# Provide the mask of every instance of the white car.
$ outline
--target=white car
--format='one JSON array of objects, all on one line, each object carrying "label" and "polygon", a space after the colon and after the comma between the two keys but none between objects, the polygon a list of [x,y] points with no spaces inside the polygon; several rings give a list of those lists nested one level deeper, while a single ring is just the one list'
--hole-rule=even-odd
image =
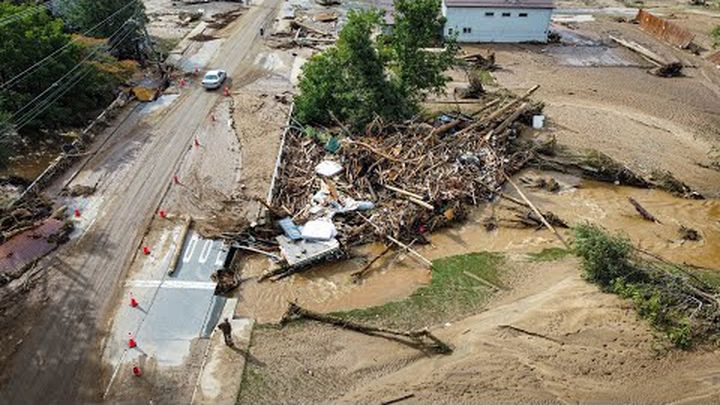
[{"label": "white car", "polygon": [[207,89],[210,90],[219,88],[227,78],[227,73],[222,70],[209,70],[205,75],[202,81],[202,86]]}]

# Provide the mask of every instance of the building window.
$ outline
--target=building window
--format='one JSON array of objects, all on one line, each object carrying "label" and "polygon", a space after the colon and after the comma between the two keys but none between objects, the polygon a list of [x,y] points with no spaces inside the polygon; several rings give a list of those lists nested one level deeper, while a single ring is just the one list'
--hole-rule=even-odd
[{"label": "building window", "polygon": [[464,27],[463,30],[463,34],[468,34],[472,33],[472,29],[469,27]]},{"label": "building window", "polygon": [[511,15],[511,13],[507,12],[503,12],[502,15],[502,17],[510,17]]},{"label": "building window", "polygon": [[494,16],[494,12],[485,12],[485,16],[488,17],[492,17]]},{"label": "building window", "polygon": [[528,14],[526,13],[519,13],[518,16],[521,17],[528,17]]}]

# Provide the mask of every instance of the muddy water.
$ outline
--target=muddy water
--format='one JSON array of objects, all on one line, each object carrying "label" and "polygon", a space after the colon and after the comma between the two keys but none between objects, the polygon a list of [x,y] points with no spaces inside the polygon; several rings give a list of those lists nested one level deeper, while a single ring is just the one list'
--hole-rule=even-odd
[{"label": "muddy water", "polygon": [[[527,195],[540,209],[552,211],[572,225],[588,221],[602,226],[609,230],[625,232],[635,244],[669,260],[703,267],[720,268],[720,200],[684,200],[661,191],[639,189],[589,181],[580,181],[575,178],[552,174],[562,185],[562,191],[555,193],[525,189]],[[349,275],[365,266],[362,257],[345,262],[325,265],[276,283],[268,282],[259,284],[252,280],[244,284],[238,293],[241,301],[238,310],[238,315],[255,317],[259,322],[271,322],[280,319],[289,301],[296,300],[306,307],[320,311],[335,311],[377,305],[407,297],[416,289],[430,281],[430,272],[412,258],[394,253],[373,265],[375,271],[361,284],[353,284]],[[485,230],[482,221],[493,213],[499,218],[509,218],[511,213],[504,208],[505,202],[478,208],[464,225],[431,235],[431,245],[417,248],[421,253],[431,259],[477,251],[497,251],[509,254],[521,254],[540,251],[544,248],[562,246],[552,233],[546,230],[520,229],[501,227],[491,232]],[[269,263],[263,258],[249,258],[243,270],[244,277],[261,274]],[[663,223],[657,224],[642,220],[628,202],[626,197],[633,197]],[[703,238],[700,242],[681,241],[678,230],[681,225],[696,229]],[[370,260],[384,248],[381,244],[373,244],[362,248],[356,253]],[[571,230],[561,230],[566,239],[571,238]],[[525,173],[547,177],[547,173]]]},{"label": "muddy water", "polygon": [[[0,177],[7,176],[16,176],[21,177],[29,181],[33,180],[43,172],[49,165],[62,151],[62,145],[66,138],[60,137],[47,137],[43,142],[33,139],[29,141],[26,145],[18,147],[13,150],[6,150],[0,151],[0,155],[15,156],[13,160],[4,165],[0,165]],[[1,159],[7,156],[0,156]]]}]

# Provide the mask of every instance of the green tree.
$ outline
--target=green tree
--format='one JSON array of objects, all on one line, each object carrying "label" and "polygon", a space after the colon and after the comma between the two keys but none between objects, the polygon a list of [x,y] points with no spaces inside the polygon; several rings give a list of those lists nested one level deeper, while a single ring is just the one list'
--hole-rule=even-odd
[{"label": "green tree", "polygon": [[[24,124],[25,131],[40,127],[47,128],[79,124],[92,112],[109,101],[116,82],[112,76],[98,70],[91,64],[82,62],[87,55],[96,51],[97,47],[85,47],[70,41],[70,36],[63,32],[63,22],[50,16],[46,10],[23,17],[4,26],[0,31],[0,84],[0,115],[4,114],[12,124]],[[7,3],[0,3],[0,18],[25,11],[29,6],[14,6]]]},{"label": "green tree", "polygon": [[[412,96],[422,96],[427,92],[440,93],[444,91],[446,83],[451,79],[443,73],[449,68],[453,66],[458,49],[457,43],[453,39],[447,40],[443,43],[441,35],[445,21],[441,14],[441,0],[394,0],[395,14],[395,23],[390,42],[395,62],[394,70],[406,90]],[[443,50],[439,52],[428,52],[425,48],[444,46]]]},{"label": "green tree", "polygon": [[379,49],[372,33],[380,28],[381,14],[376,10],[371,11],[350,11],[347,24],[341,31],[336,45],[310,59],[303,68],[303,76],[299,84],[300,94],[295,99],[299,121],[306,123],[331,124],[334,116],[341,121],[346,121],[357,128],[362,128],[377,114],[385,118],[394,119],[403,116],[407,107],[398,87],[398,82],[387,77],[385,69],[388,59]]},{"label": "green tree", "polygon": [[382,14],[376,10],[362,11],[351,11],[335,46],[314,57],[304,66],[303,75],[299,84],[300,94],[295,98],[297,117],[302,123],[333,124],[333,117],[348,123],[356,129],[361,129],[377,115],[388,121],[397,121],[408,117],[417,112],[419,102],[430,92],[443,92],[448,79],[443,72],[453,65],[457,47],[454,41],[449,41],[441,52],[429,52],[423,48],[442,45],[441,30],[443,22],[441,17],[439,0],[396,0],[396,24],[394,33],[389,35],[377,35],[381,30]]},{"label": "green tree", "polygon": [[109,38],[109,45],[114,49],[113,54],[122,59],[127,58],[142,60],[144,56],[144,31],[147,20],[143,2],[139,0],[59,0],[57,4],[58,10],[70,30],[78,32],[88,32],[89,36],[100,38]]}]

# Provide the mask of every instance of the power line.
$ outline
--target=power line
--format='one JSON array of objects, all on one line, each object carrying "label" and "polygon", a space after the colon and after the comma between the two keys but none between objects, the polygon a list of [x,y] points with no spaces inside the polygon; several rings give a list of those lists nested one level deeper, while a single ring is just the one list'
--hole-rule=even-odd
[{"label": "power line", "polygon": [[[74,39],[44,58],[7,81],[0,86],[0,90],[5,89],[26,77],[25,74],[32,71],[66,49],[74,43],[75,39]],[[93,31],[130,6],[137,2],[139,0],[130,0],[127,4],[123,6],[111,15],[82,34],[83,36],[87,36]]]},{"label": "power line", "polygon": [[[89,66],[82,66],[85,70],[84,72],[80,71],[69,81],[61,85],[54,93],[44,100],[21,118],[16,125],[16,130],[19,130],[34,120],[38,116],[44,112],[55,102],[67,93],[71,89],[94,70]],[[120,42],[126,38],[132,33],[128,30],[118,44],[110,48],[110,50],[119,45]]]},{"label": "power line", "polygon": [[[54,102],[76,84],[78,77],[84,78],[92,70],[88,69],[84,74],[82,71],[74,74],[73,73],[84,67],[84,63],[100,51],[102,47],[98,47],[70,70],[52,84],[44,91],[11,115],[10,119],[17,117],[20,113],[24,112],[15,122],[19,129],[26,125],[44,111]],[[111,51],[122,43],[133,31],[128,29],[122,36],[116,44],[109,49]],[[127,26],[127,23],[132,19],[128,19],[119,29],[114,32],[108,40],[109,41],[123,29]],[[39,100],[42,100],[29,110],[28,108]],[[73,76],[64,83],[60,83],[71,75]]]}]

